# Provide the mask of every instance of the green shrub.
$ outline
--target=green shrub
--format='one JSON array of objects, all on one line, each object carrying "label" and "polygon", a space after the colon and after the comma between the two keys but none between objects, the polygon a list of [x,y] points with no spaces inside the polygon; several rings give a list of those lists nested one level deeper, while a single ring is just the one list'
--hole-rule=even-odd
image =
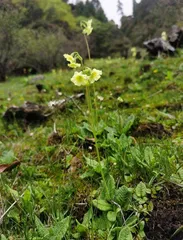
[{"label": "green shrub", "polygon": [[63,49],[66,39],[64,35],[61,30],[59,30],[55,32],[48,32],[44,30],[40,32],[34,30],[28,29],[24,29],[21,31],[20,38],[21,39],[23,46],[24,44],[22,55],[23,55],[22,64],[22,68],[24,64],[24,66],[29,67],[34,69],[38,72],[42,72],[49,71],[59,66],[63,63]]},{"label": "green shrub", "polygon": [[6,77],[8,73],[9,73],[17,67],[18,67],[19,63],[20,53],[19,49],[21,48],[19,44],[21,43],[18,40],[20,24],[21,14],[20,14],[15,10],[11,10],[3,9],[1,10],[0,11],[0,82],[6,80]]}]

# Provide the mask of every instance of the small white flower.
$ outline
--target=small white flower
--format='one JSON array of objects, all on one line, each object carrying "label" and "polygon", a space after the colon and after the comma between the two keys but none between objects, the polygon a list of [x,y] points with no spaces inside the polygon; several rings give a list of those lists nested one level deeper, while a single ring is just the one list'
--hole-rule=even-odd
[{"label": "small white flower", "polygon": [[99,101],[103,101],[104,99],[105,98],[101,96],[97,96],[97,98]]},{"label": "small white flower", "polygon": [[81,72],[78,72],[76,71],[71,79],[72,82],[77,86],[85,86],[89,84],[89,77]]}]

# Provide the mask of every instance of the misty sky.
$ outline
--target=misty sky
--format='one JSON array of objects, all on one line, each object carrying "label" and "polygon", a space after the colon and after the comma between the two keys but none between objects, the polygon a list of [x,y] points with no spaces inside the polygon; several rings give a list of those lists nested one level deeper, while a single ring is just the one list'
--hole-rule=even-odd
[{"label": "misty sky", "polygon": [[[100,0],[102,6],[109,20],[113,19],[118,25],[120,21],[120,17],[118,13],[117,12],[117,0]],[[131,15],[132,13],[132,0],[120,0],[123,2],[124,10],[124,14],[127,15]],[[70,2],[74,2],[74,4],[76,0],[70,0]],[[137,2],[140,2],[140,0],[137,0]]]}]

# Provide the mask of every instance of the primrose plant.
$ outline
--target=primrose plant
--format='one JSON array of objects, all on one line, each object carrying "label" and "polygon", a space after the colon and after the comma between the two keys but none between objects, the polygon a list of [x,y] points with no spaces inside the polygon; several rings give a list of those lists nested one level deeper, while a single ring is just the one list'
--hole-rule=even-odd
[{"label": "primrose plant", "polygon": [[[95,96],[94,99],[94,105],[92,102],[90,90],[91,85],[93,85],[93,89],[95,92],[94,83],[100,79],[102,75],[102,71],[94,68],[85,67],[83,63],[83,59],[82,58],[78,52],[74,52],[70,54],[64,54],[65,59],[69,62],[68,65],[71,68],[75,69],[79,68],[81,70],[79,71],[75,71],[73,77],[72,75],[71,81],[77,86],[85,86],[86,88],[86,97],[88,108],[88,121],[91,127],[92,132],[95,140],[95,145],[98,163],[101,166],[101,163],[102,164],[100,155],[99,150],[97,138],[97,132],[96,128],[97,122],[96,105]],[[92,24],[92,20],[88,20],[90,21],[82,21],[80,25],[82,29],[82,33],[83,33],[87,49],[89,61],[91,59],[90,50],[87,38],[92,32],[93,29]],[[101,173],[102,177],[106,190],[107,191],[108,191],[107,186],[105,179],[104,173],[101,167]],[[96,108],[93,108],[93,104],[95,107]]]},{"label": "primrose plant", "polygon": [[[90,87],[92,85],[101,78],[102,72],[103,71],[93,68],[85,67],[83,63],[83,59],[82,58],[78,52],[74,52],[70,54],[64,54],[65,59],[69,62],[68,65],[71,68],[76,69],[80,69],[80,71],[75,71],[73,77],[72,75],[71,81],[77,86],[85,86],[86,88],[86,97],[88,108],[89,116],[88,120],[91,126],[91,127],[95,140],[96,149],[98,161],[100,162],[100,158],[97,141],[96,133],[95,129],[96,123],[96,109],[97,108],[93,109],[93,106],[91,98]],[[81,24],[82,31],[85,40],[88,53],[88,58],[91,59],[90,54],[90,50],[87,38],[92,32],[93,29],[92,24],[92,20],[88,20],[90,21],[82,21]]]},{"label": "primrose plant", "polygon": [[[76,71],[71,79],[72,82],[77,86],[89,86],[100,79],[102,72],[101,70],[93,69],[86,67],[83,66],[83,60],[79,53],[78,52],[74,52],[70,54],[64,54],[64,56],[69,63],[68,65],[69,67],[74,69],[78,68],[82,68],[80,72]],[[93,29],[92,26],[92,20],[88,20],[90,21],[82,21],[81,24],[82,29],[83,27],[83,32],[86,43],[88,54],[89,60],[90,58],[90,51],[88,41],[86,36],[87,34],[87,36],[91,34]],[[80,63],[77,62],[79,61]]]}]

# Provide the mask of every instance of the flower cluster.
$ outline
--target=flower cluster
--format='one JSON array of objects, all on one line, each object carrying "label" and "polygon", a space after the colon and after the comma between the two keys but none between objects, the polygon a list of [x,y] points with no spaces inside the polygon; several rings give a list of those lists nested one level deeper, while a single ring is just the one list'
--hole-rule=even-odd
[{"label": "flower cluster", "polygon": [[76,52],[73,53],[69,55],[70,54],[64,54],[65,59],[69,62],[68,66],[71,68],[77,68],[81,66],[81,64],[79,63],[77,63],[77,59],[81,61],[82,63],[82,57]]},{"label": "flower cluster", "polygon": [[93,29],[92,24],[92,19],[87,21],[82,21],[80,25],[81,25],[81,27],[83,30],[83,34],[88,36],[92,33]]},{"label": "flower cluster", "polygon": [[87,68],[84,70],[79,72],[75,72],[72,78],[71,79],[72,82],[77,86],[86,86],[91,84],[99,80],[102,74],[102,71],[100,70]]},{"label": "flower cluster", "polygon": [[[86,67],[88,68],[84,68],[84,70],[80,71],[81,72],[76,71],[71,79],[72,82],[77,86],[87,86],[99,80],[102,74],[102,72],[101,70],[93,69]],[[80,56],[78,52],[74,52],[69,55],[70,54],[64,54],[65,59],[69,62],[68,66],[72,68],[78,68],[82,66],[80,65],[83,65],[83,61],[81,56]],[[83,34],[86,35],[90,35],[93,29],[92,26],[92,20],[88,20],[90,21],[83,21],[81,22],[81,26],[83,30]],[[78,59],[81,63],[81,64],[76,62]]]},{"label": "flower cluster", "polygon": [[[86,86],[91,84],[95,82],[100,79],[101,75],[102,75],[102,71],[101,70],[86,68],[85,69],[79,72],[76,71],[71,79],[72,82],[77,86]],[[76,60],[79,59],[82,61],[81,59],[82,59],[80,55],[76,52],[69,55],[70,54],[64,54],[64,56],[66,59],[66,60],[70,62],[68,65],[69,67],[73,68],[77,68],[81,66],[81,64],[76,63]],[[76,56],[78,57],[73,57]]]}]

